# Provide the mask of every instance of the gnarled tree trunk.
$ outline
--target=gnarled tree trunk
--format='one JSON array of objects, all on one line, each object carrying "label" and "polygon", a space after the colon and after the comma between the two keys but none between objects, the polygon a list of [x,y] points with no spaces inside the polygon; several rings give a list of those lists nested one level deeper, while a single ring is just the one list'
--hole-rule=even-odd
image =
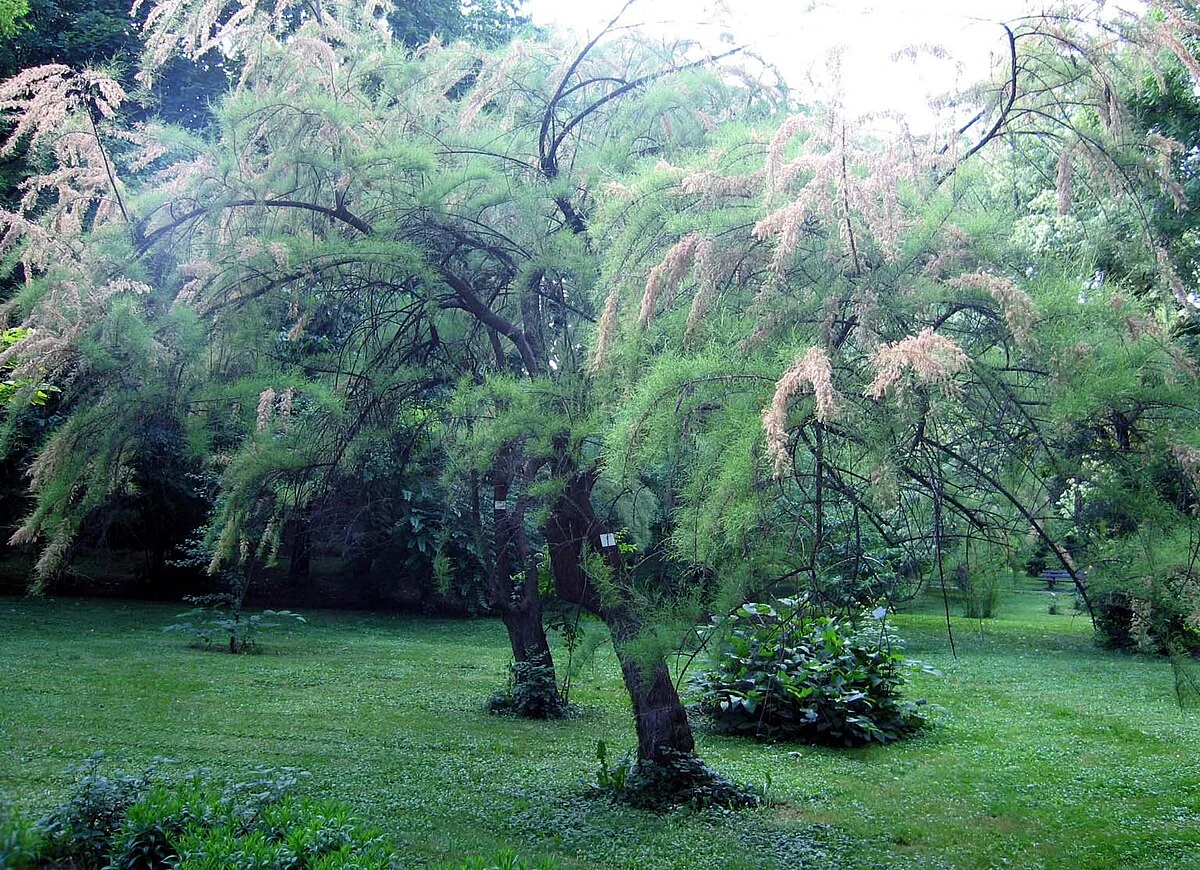
[{"label": "gnarled tree trunk", "polygon": [[563,491],[551,507],[545,529],[556,592],[565,600],[579,605],[601,619],[610,630],[622,670],[625,686],[630,696],[638,739],[637,761],[658,763],[694,752],[694,740],[685,710],[665,661],[642,661],[628,653],[628,645],[645,628],[642,619],[620,601],[605,602],[588,578],[584,566],[585,546],[603,554],[616,584],[623,582],[624,566],[619,548],[600,539],[607,531],[597,518],[591,503],[594,474],[576,471],[569,474]]},{"label": "gnarled tree trunk", "polygon": [[494,473],[494,529],[495,551],[488,577],[488,605],[499,615],[508,633],[514,660],[511,711],[530,718],[548,718],[563,715],[565,704],[558,690],[552,655],[542,622],[543,602],[539,588],[538,570],[530,552],[524,526],[527,500],[523,494],[510,502],[511,470],[498,466]]},{"label": "gnarled tree trunk", "polygon": [[625,685],[630,695],[638,740],[637,760],[661,764],[679,754],[694,753],[695,743],[687,716],[666,663],[660,659],[652,662],[639,661],[625,651],[626,645],[642,631],[641,622],[623,610],[606,609],[601,616],[610,629],[621,666]]}]

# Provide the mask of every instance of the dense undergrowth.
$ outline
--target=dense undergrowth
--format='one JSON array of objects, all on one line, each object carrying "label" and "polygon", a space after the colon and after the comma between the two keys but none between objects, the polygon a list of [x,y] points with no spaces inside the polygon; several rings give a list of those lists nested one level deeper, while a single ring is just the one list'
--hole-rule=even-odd
[{"label": "dense undergrowth", "polygon": [[66,800],[32,823],[15,814],[0,819],[0,865],[18,870],[47,866],[97,870],[152,870],[169,867],[178,870],[224,870],[231,867],[268,870],[339,870],[350,867],[371,870],[390,867],[392,852],[385,838],[364,828],[341,803],[295,795],[301,772],[290,769],[251,771],[236,782],[218,782],[200,770],[173,774],[156,766],[138,774],[104,771],[100,752],[67,771],[75,779]]}]

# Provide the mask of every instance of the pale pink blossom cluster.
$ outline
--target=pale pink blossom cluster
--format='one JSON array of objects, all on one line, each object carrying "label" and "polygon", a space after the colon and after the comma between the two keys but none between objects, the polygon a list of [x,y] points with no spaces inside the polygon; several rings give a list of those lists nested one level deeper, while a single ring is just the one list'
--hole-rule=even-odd
[{"label": "pale pink blossom cluster", "polygon": [[84,226],[89,222],[94,226],[113,221],[121,215],[116,199],[112,198],[108,172],[105,166],[106,158],[91,132],[72,131],[55,140],[55,148],[58,164],[54,170],[32,176],[21,184],[24,191],[19,207],[26,214],[37,213],[40,203],[52,202],[43,218],[46,226],[53,234],[74,239],[82,235]]},{"label": "pale pink blossom cluster", "polygon": [[924,57],[928,57],[939,60],[948,60],[950,56],[945,47],[939,44],[925,42],[906,45],[891,55],[892,61],[900,61],[904,60],[915,62]]},{"label": "pale pink blossom cluster", "polygon": [[174,303],[175,306],[189,305],[194,303],[199,290],[216,274],[217,270],[209,259],[196,259],[185,262],[179,268],[180,274],[188,279],[183,285]]},{"label": "pale pink blossom cluster", "polygon": [[252,236],[245,236],[237,242],[237,255],[240,260],[249,260],[256,256],[264,250],[262,243],[259,239]]},{"label": "pale pink blossom cluster", "polygon": [[78,72],[63,64],[47,64],[26,69],[0,84],[0,112],[16,122],[0,147],[0,157],[10,156],[22,145],[34,148],[60,133],[76,110],[93,107],[105,118],[112,118],[127,95],[116,79],[92,69]]},{"label": "pale pink blossom cluster", "polygon": [[1193,18],[1181,14],[1174,4],[1157,2],[1152,4],[1164,17],[1157,22],[1151,37],[1161,46],[1170,51],[1188,70],[1194,81],[1200,82],[1200,64],[1192,50],[1180,37],[1176,31],[1181,31],[1193,39],[1200,35],[1200,25]]},{"label": "pale pink blossom cluster", "polygon": [[1124,319],[1125,326],[1134,342],[1147,337],[1160,339],[1164,337],[1164,329],[1163,324],[1149,317],[1134,315],[1127,315]]},{"label": "pale pink blossom cluster", "polygon": [[786,152],[789,142],[802,133],[812,132],[811,122],[806,116],[794,115],[786,119],[776,132],[769,143],[765,167],[765,185],[769,195],[779,191],[787,186],[796,176],[801,171],[812,166],[811,158],[803,156],[790,162],[785,162]]},{"label": "pale pink blossom cluster", "polygon": [[100,304],[117,295],[124,293],[129,293],[136,296],[146,296],[152,292],[151,285],[122,276],[111,280],[101,287],[97,295],[95,293],[96,304]]},{"label": "pale pink blossom cluster", "polygon": [[639,195],[638,188],[613,180],[605,182],[602,186],[602,190],[605,197],[610,198],[626,200],[632,200]]},{"label": "pale pink blossom cluster", "polygon": [[271,423],[275,409],[276,397],[276,393],[273,388],[269,387],[261,392],[259,396],[256,411],[256,427],[258,431],[265,431]]},{"label": "pale pink blossom cluster", "polygon": [[[66,239],[78,238],[85,225],[99,226],[116,218],[125,219],[117,181],[102,142],[100,123],[114,116],[127,95],[118,82],[109,75],[93,70],[74,71],[58,63],[27,69],[0,84],[0,112],[14,122],[0,145],[0,157],[9,156],[19,147],[32,151],[45,150],[53,156],[53,170],[33,174],[20,184],[22,195],[16,211],[26,215],[38,214],[43,226],[53,235]],[[39,240],[28,226],[8,216],[2,245],[10,245],[15,228],[37,249]],[[46,251],[31,251],[22,257],[27,267],[46,257]]]},{"label": "pale pink blossom cluster", "polygon": [[1174,457],[1182,470],[1194,486],[1200,487],[1200,449],[1192,445],[1183,443],[1175,443],[1170,446]]},{"label": "pale pink blossom cluster", "polygon": [[300,340],[309,321],[309,313],[298,314],[288,332],[288,342],[294,342]]},{"label": "pale pink blossom cluster", "polygon": [[716,295],[718,280],[715,241],[709,237],[702,237],[696,245],[694,256],[694,270],[697,280],[697,289],[694,297],[685,329],[684,342],[687,343],[707,314]]},{"label": "pale pink blossom cluster", "polygon": [[749,197],[758,193],[763,187],[763,173],[756,171],[741,175],[724,175],[706,170],[696,169],[684,176],[679,185],[684,194],[699,196],[705,203],[710,203],[719,198],[728,197]]},{"label": "pale pink blossom cluster", "polygon": [[511,85],[515,68],[530,55],[526,44],[518,39],[512,43],[507,51],[496,61],[485,61],[467,100],[459,119],[459,129],[468,129],[482,110],[497,99],[505,89]]},{"label": "pale pink blossom cluster", "polygon": [[590,365],[590,370],[594,373],[600,371],[606,363],[616,332],[619,300],[619,293],[614,289],[608,294],[602,314],[597,329],[597,338]]},{"label": "pale pink blossom cluster", "polygon": [[168,197],[167,203],[158,213],[147,216],[146,232],[151,232],[163,223],[168,223],[174,219],[180,209],[176,204],[176,200],[181,198],[190,200],[207,187],[217,189],[221,188],[220,173],[210,155],[202,155],[190,160],[180,160],[167,165],[153,175],[152,185]]},{"label": "pale pink blossom cluster", "polygon": [[[806,119],[788,119],[769,145],[765,171],[765,195],[768,203],[781,192],[788,192],[799,178],[804,182],[789,201],[756,223],[752,235],[761,240],[776,239],[772,267],[780,275],[798,247],[811,218],[837,233],[842,250],[831,249],[830,257],[846,256],[849,261],[848,271],[857,275],[861,268],[861,249],[864,239],[872,239],[886,257],[893,258],[899,253],[899,241],[904,224],[898,190],[901,180],[913,177],[919,166],[913,159],[914,151],[890,146],[884,153],[857,145],[850,133],[845,120],[833,114],[827,123],[819,126]],[[808,133],[801,154],[784,163],[786,145],[802,131]]]},{"label": "pale pink blossom cluster", "polygon": [[[844,209],[857,217],[869,237],[873,239],[887,258],[893,259],[899,255],[900,238],[905,226],[904,213],[898,194],[902,180],[913,178],[918,168],[924,168],[926,162],[913,160],[913,152],[905,152],[892,142],[881,155],[866,148],[856,153],[847,144],[843,144],[848,159],[856,156],[856,162],[867,171],[861,178],[854,170],[843,172],[839,177],[838,182],[843,191]],[[850,221],[844,218],[839,225],[843,247],[849,250],[852,246],[848,234],[853,231]]]},{"label": "pale pink blossom cluster", "polygon": [[922,268],[922,273],[933,278],[943,279],[969,260],[973,241],[967,233],[955,224],[946,224],[942,229],[934,254]]},{"label": "pale pink blossom cluster", "polygon": [[1152,130],[1146,137],[1145,144],[1153,153],[1157,170],[1157,180],[1171,197],[1176,209],[1182,211],[1189,207],[1185,191],[1177,178],[1174,163],[1176,156],[1186,152],[1186,146],[1177,140],[1163,135]]},{"label": "pale pink blossom cluster", "polygon": [[[264,41],[271,35],[269,27],[263,27],[260,22],[258,4],[250,0],[240,0],[232,4],[221,0],[134,0],[130,14],[135,17],[146,8],[142,30],[144,47],[141,72],[137,75],[138,80],[147,85],[152,83],[157,72],[179,52],[195,60],[212,49],[234,53],[252,32]],[[284,2],[276,0],[275,19],[282,18]]]},{"label": "pale pink blossom cluster", "polygon": [[44,272],[52,263],[70,259],[75,255],[68,241],[53,233],[23,215],[0,210],[0,256],[6,255],[24,244],[19,255],[28,282],[35,273]]},{"label": "pale pink blossom cluster", "polygon": [[157,124],[143,124],[140,123],[129,129],[115,128],[108,132],[113,138],[125,141],[135,146],[135,152],[125,161],[130,171],[139,172],[152,166],[156,161],[170,153],[169,149],[162,139],[166,134],[164,127]]},{"label": "pale pink blossom cluster", "polygon": [[902,392],[906,381],[905,374],[911,371],[921,383],[937,387],[947,396],[957,393],[953,376],[969,367],[969,357],[954,341],[926,327],[919,333],[896,342],[882,345],[871,358],[876,373],[874,378],[862,394],[869,398],[880,399],[889,391]]},{"label": "pale pink blossom cluster", "polygon": [[777,209],[755,224],[752,233],[758,240],[776,239],[775,249],[772,258],[772,266],[776,274],[781,274],[793,254],[799,246],[808,219],[813,212],[813,206],[818,198],[816,188],[810,186],[801,191],[797,197],[785,205]]},{"label": "pale pink blossom cluster", "polygon": [[9,377],[18,380],[52,383],[61,388],[67,386],[76,374],[79,339],[112,298],[120,294],[147,295],[150,291],[149,285],[121,277],[97,287],[66,277],[57,277],[49,283],[49,290],[38,302],[24,321],[24,326],[30,330],[29,336],[0,353],[0,368],[9,369]]},{"label": "pale pink blossom cluster", "polygon": [[700,238],[696,233],[687,235],[669,249],[662,262],[652,269],[648,278],[641,303],[638,321],[639,326],[644,327],[655,313],[660,297],[666,296],[665,302],[669,303],[677,293],[684,276],[691,267]]},{"label": "pale pink blossom cluster", "polygon": [[825,349],[815,346],[798,356],[793,364],[777,382],[771,404],[763,414],[763,423],[766,439],[767,454],[772,460],[775,477],[780,477],[786,472],[789,462],[787,447],[788,436],[786,427],[788,405],[791,398],[805,388],[811,389],[815,399],[817,421],[825,422],[831,420],[835,414],[840,397],[832,384],[832,368],[830,359]]},{"label": "pale pink blossom cluster", "polygon": [[1006,324],[1015,341],[1022,347],[1029,347],[1032,340],[1032,333],[1037,321],[1037,314],[1032,298],[1009,278],[986,272],[976,272],[955,277],[946,283],[960,289],[986,291],[999,305],[1004,315]]},{"label": "pale pink blossom cluster", "polygon": [[268,387],[261,392],[258,399],[256,410],[256,429],[261,432],[267,430],[274,420],[278,419],[279,423],[286,423],[291,416],[294,408],[295,393],[294,388],[290,387],[278,392],[274,388]]},{"label": "pale pink blossom cluster", "polygon": [[290,252],[288,246],[282,242],[275,241],[268,244],[266,249],[277,267],[282,268],[286,268],[290,262]]},{"label": "pale pink blossom cluster", "polygon": [[1196,312],[1200,307],[1196,303],[1193,296],[1187,292],[1167,250],[1158,246],[1155,250],[1157,263],[1160,275],[1167,285],[1183,310],[1189,312]]},{"label": "pale pink blossom cluster", "polygon": [[295,393],[294,389],[290,387],[282,391],[278,399],[277,410],[279,418],[283,423],[290,419],[293,409]]}]

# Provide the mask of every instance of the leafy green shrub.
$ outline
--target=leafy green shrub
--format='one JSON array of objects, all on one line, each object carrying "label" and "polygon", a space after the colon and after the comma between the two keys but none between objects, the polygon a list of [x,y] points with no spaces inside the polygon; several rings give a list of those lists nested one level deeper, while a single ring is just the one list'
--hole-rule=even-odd
[{"label": "leafy green shrub", "polygon": [[817,583],[803,585],[804,596],[825,612],[856,613],[881,601],[895,603],[913,598],[919,590],[928,568],[921,557],[903,548],[889,546],[883,539],[861,528],[830,520],[826,524],[825,537],[824,568]]},{"label": "leafy green shrub", "polygon": [[1200,572],[1187,565],[1178,565],[1161,569],[1144,577],[1132,580],[1125,578],[1115,581],[1099,572],[1092,582],[1096,630],[1099,643],[1107,648],[1154,654],[1166,654],[1176,651],[1194,654],[1200,651]]},{"label": "leafy green shrub", "polygon": [[228,644],[229,651],[235,654],[249,652],[258,648],[258,637],[265,630],[278,627],[283,624],[279,620],[292,620],[302,624],[307,621],[300,615],[288,610],[265,610],[257,614],[248,614],[244,612],[239,601],[233,596],[225,594],[190,596],[184,599],[199,606],[176,617],[184,621],[166,626],[163,632],[181,632],[192,636],[194,644],[207,649]]},{"label": "leafy green shrub", "polygon": [[135,803],[129,807],[119,829],[111,841],[111,864],[124,870],[147,870],[168,866],[168,862],[178,857],[176,845],[180,837],[191,825],[204,823],[206,815],[211,813],[211,788],[201,774],[194,774],[179,783],[159,783],[154,785]]},{"label": "leafy green shrub", "polygon": [[47,862],[78,868],[119,868],[123,870],[152,870],[169,867],[181,870],[220,870],[238,868],[329,870],[336,868],[389,868],[394,855],[383,838],[364,829],[342,805],[293,795],[302,773],[289,768],[280,771],[256,770],[251,778],[221,786],[199,771],[178,780],[169,780],[154,769],[141,776],[98,774],[99,756],[94,756],[78,769],[83,776],[66,802],[30,828],[17,820],[0,823],[0,867],[38,867]]},{"label": "leafy green shrub", "polygon": [[1149,522],[1135,535],[1108,538],[1102,546],[1096,546],[1096,559],[1087,576],[1087,591],[1092,607],[1098,643],[1108,648],[1151,654],[1200,654],[1200,542],[1192,523],[1179,523],[1160,529]]},{"label": "leafy green shrub", "polygon": [[276,802],[265,804],[258,815],[248,820],[232,815],[216,816],[213,823],[188,825],[177,840],[179,870],[217,870],[228,867],[274,869],[279,868],[384,868],[390,866],[392,854],[383,838],[365,831],[344,806],[330,801],[315,801],[287,795]]},{"label": "leafy green shrub", "polygon": [[902,655],[900,642],[887,631],[881,607],[870,631],[861,629],[848,619],[804,616],[793,599],[784,599],[776,607],[761,603],[744,605],[733,615],[713,623],[715,644],[708,667],[691,681],[697,707],[728,732],[760,737],[847,746],[890,742],[919,731],[928,723],[918,707],[925,702],[904,702],[900,696],[909,662]]},{"label": "leafy green shrub", "polygon": [[111,850],[114,838],[129,808],[142,797],[154,774],[153,768],[141,775],[134,776],[119,772],[107,776],[99,771],[105,754],[97,752],[80,764],[68,767],[68,773],[77,775],[78,779],[66,801],[39,820],[36,826],[43,839],[41,856],[61,861],[70,861],[82,867],[100,867]]},{"label": "leafy green shrub", "polygon": [[15,870],[23,870],[37,866],[37,858],[44,850],[44,839],[40,831],[32,824],[10,810],[7,805],[0,804],[0,867]]}]

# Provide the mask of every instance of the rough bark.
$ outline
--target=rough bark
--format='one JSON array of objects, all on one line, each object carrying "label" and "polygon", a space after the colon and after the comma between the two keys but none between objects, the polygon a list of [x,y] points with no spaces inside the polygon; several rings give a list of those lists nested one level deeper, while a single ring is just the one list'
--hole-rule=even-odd
[{"label": "rough bark", "polygon": [[[544,718],[561,714],[566,707],[556,687],[553,658],[542,621],[543,605],[539,587],[537,566],[531,557],[524,527],[526,500],[523,495],[509,502],[511,474],[507,451],[494,473],[494,523],[495,551],[488,580],[488,604],[501,619],[508,633],[514,660],[513,675],[513,711],[533,718]],[[513,578],[519,574],[521,579],[516,583]]]},{"label": "rough bark", "polygon": [[630,696],[638,739],[637,761],[660,763],[669,758],[693,753],[695,744],[686,713],[666,664],[663,660],[647,662],[629,655],[627,645],[645,628],[642,619],[619,601],[604,601],[588,578],[584,567],[585,545],[604,554],[616,584],[623,582],[624,566],[619,548],[601,546],[601,535],[608,531],[596,516],[590,500],[595,478],[589,473],[577,471],[568,475],[564,489],[550,510],[545,529],[557,594],[566,601],[580,605],[603,621],[610,630],[621,666],[625,685]]},{"label": "rough bark", "polygon": [[694,753],[695,743],[686,712],[665,661],[642,662],[624,652],[626,644],[635,638],[642,628],[639,620],[632,618],[628,612],[606,609],[602,617],[612,633],[626,688],[630,695],[638,740],[637,756],[640,763],[648,761],[660,764],[681,754]]}]

